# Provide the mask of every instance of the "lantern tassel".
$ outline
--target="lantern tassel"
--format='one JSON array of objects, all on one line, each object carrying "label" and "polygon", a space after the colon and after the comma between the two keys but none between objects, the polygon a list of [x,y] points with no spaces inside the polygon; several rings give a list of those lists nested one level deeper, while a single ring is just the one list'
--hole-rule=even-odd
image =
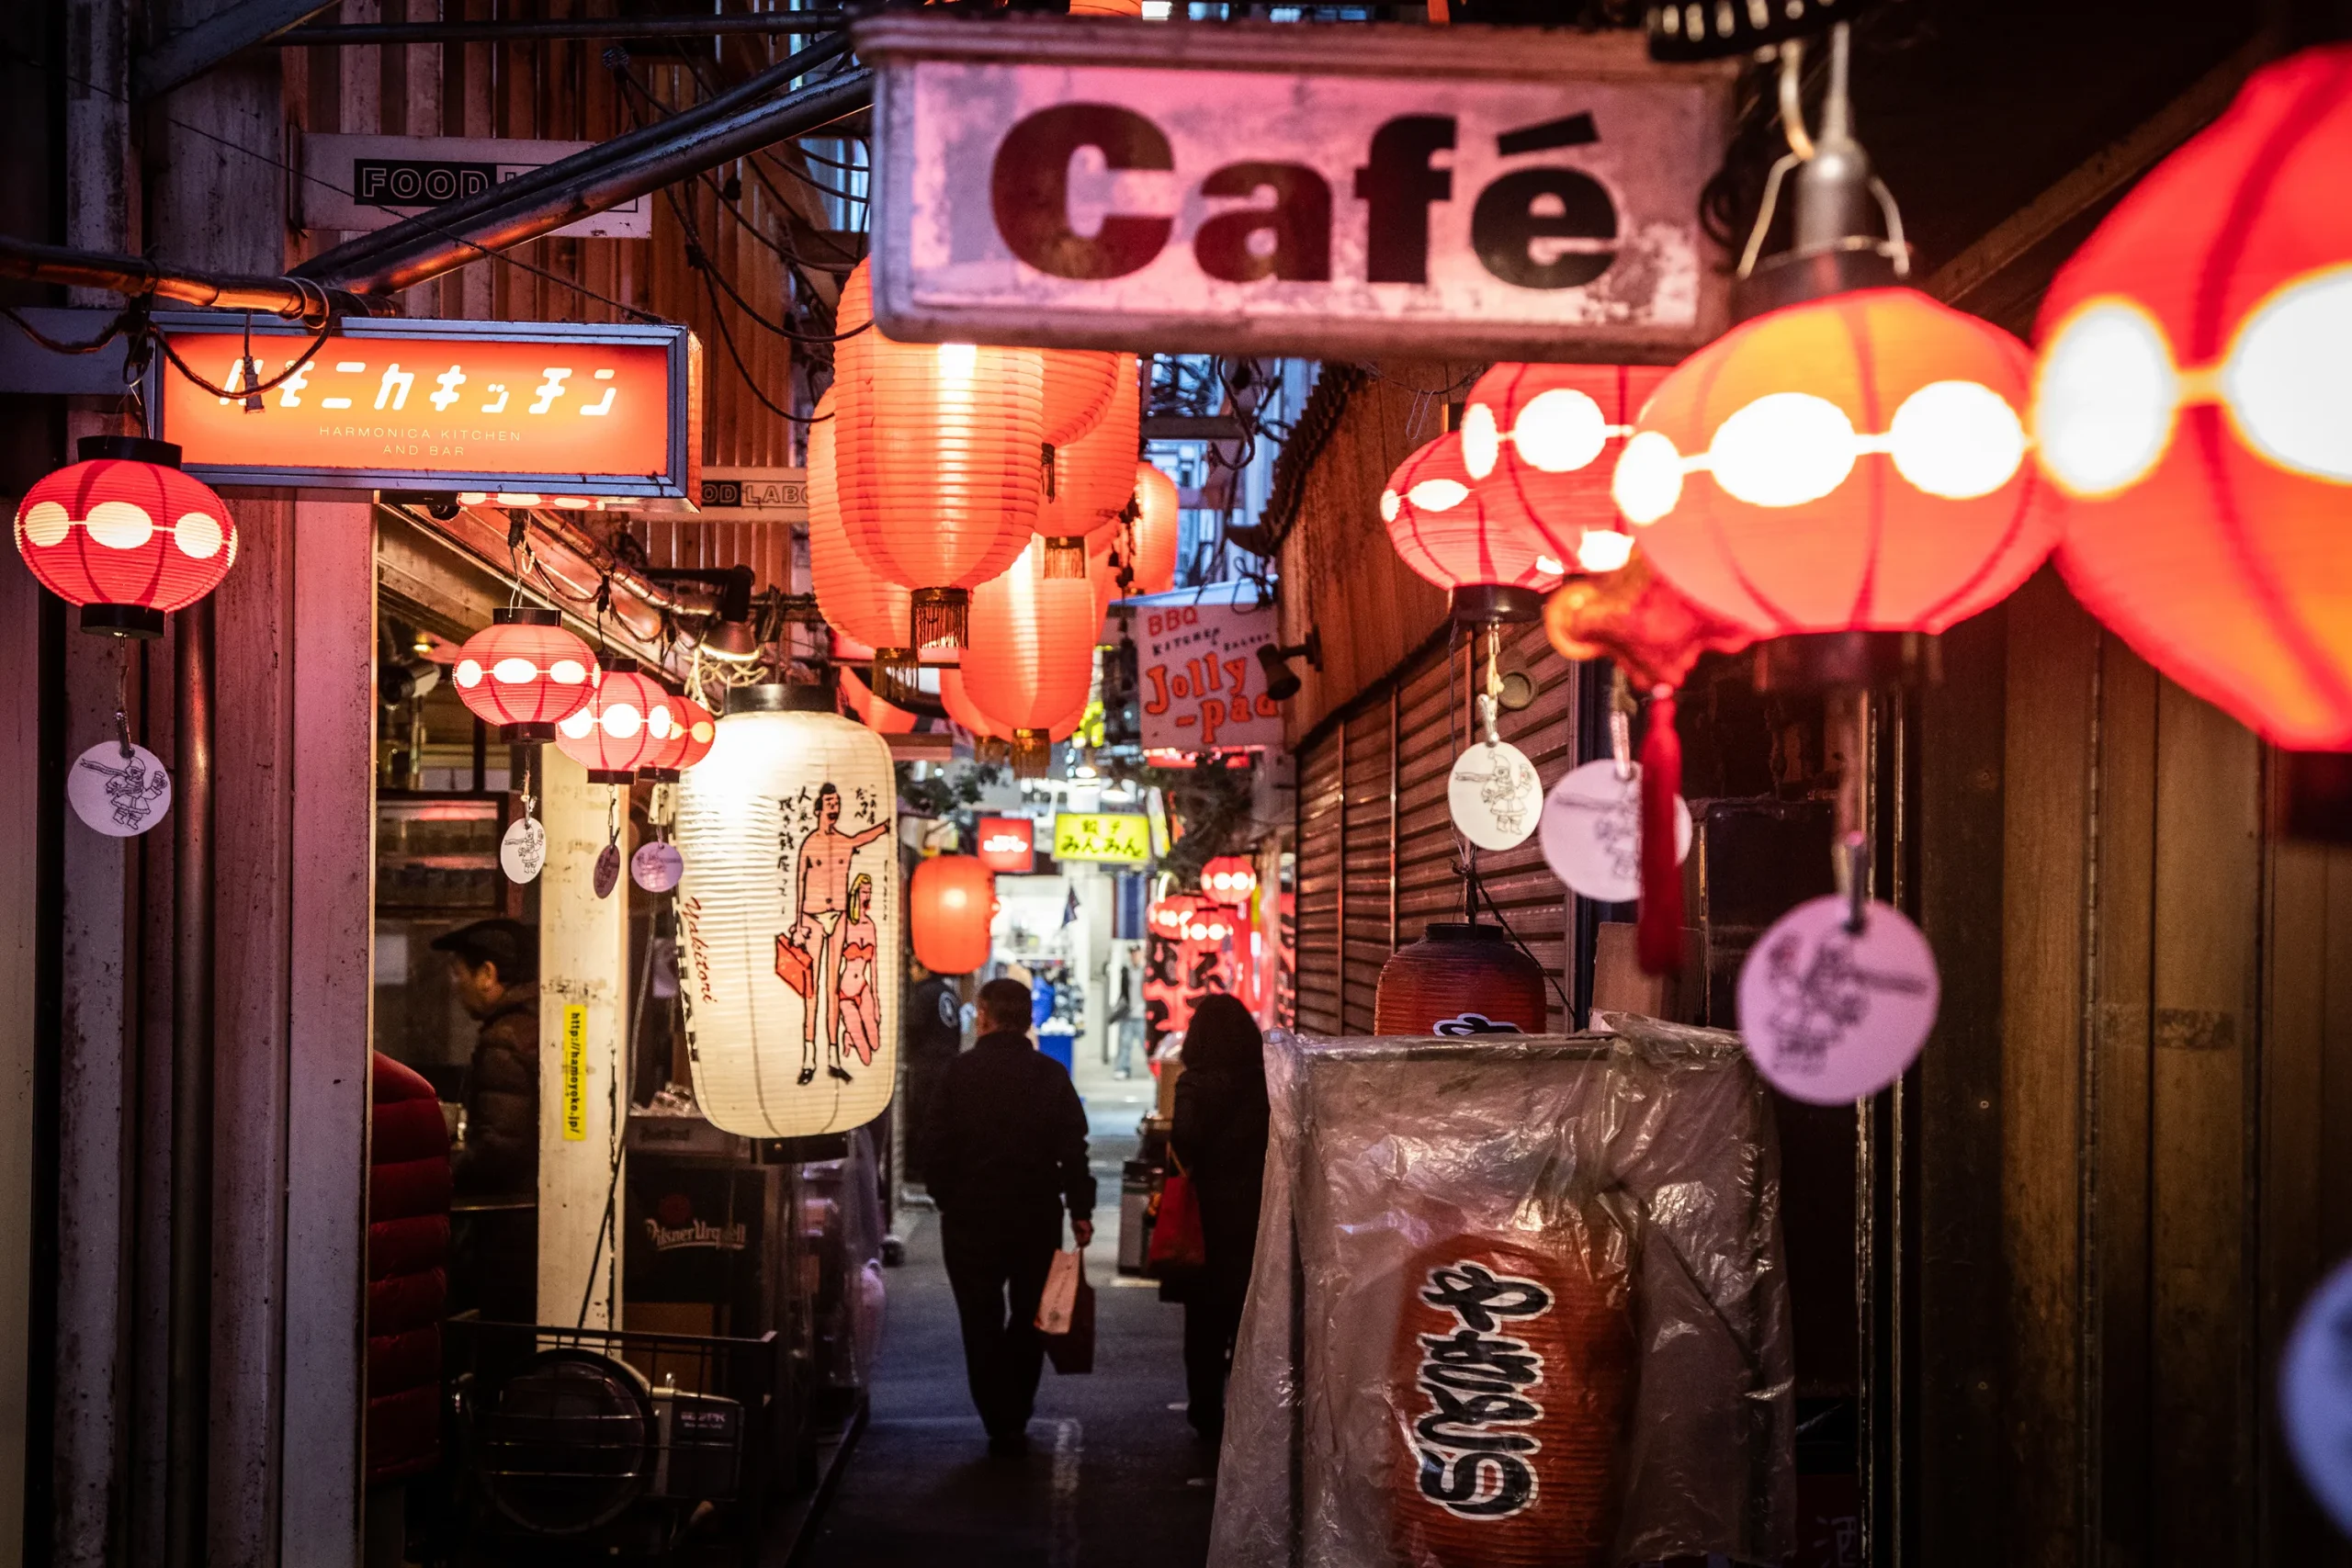
[{"label": "lantern tassel", "polygon": [[919,659],[912,648],[877,648],[874,652],[871,667],[871,686],[876,695],[886,702],[903,706],[918,686]]},{"label": "lantern tassel", "polygon": [[1001,765],[1010,762],[1012,755],[1010,743],[999,739],[989,737],[976,737],[974,743],[975,760],[980,762],[994,765]]},{"label": "lantern tassel", "polygon": [[910,637],[917,649],[964,647],[968,632],[969,592],[960,588],[928,588],[915,590],[910,595]]},{"label": "lantern tassel", "polygon": [[1020,728],[1013,731],[1011,740],[1011,759],[1014,775],[1019,778],[1036,778],[1046,776],[1053,746],[1048,730],[1035,728]]},{"label": "lantern tassel", "polygon": [[1681,873],[1678,859],[1675,803],[1681,784],[1681,750],[1675,727],[1676,703],[1670,691],[1661,687],[1650,704],[1648,727],[1641,750],[1641,890],[1637,931],[1637,957],[1645,974],[1677,975],[1681,967],[1684,913]]},{"label": "lantern tassel", "polygon": [[1046,578],[1066,580],[1081,579],[1087,576],[1087,555],[1084,536],[1047,536],[1045,541],[1042,575]]}]

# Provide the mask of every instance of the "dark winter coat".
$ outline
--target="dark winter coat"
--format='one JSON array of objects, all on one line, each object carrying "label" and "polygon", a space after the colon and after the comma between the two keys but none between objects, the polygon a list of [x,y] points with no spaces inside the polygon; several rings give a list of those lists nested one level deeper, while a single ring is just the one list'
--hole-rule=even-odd
[{"label": "dark winter coat", "polygon": [[370,1485],[431,1471],[440,1459],[441,1325],[446,1306],[451,1183],[449,1142],[436,1091],[423,1077],[379,1053],[373,1059],[368,1258],[367,1455]]},{"label": "dark winter coat", "polygon": [[1065,1068],[1035,1049],[1023,1033],[1001,1032],[982,1035],[974,1048],[942,1067],[922,1137],[922,1165],[929,1191],[946,1219],[958,1225],[1014,1231],[1057,1222],[1055,1210],[1066,1206],[1073,1219],[1091,1219],[1097,1186],[1088,1165],[1086,1113]]},{"label": "dark winter coat", "polygon": [[1191,1179],[1200,1210],[1205,1253],[1205,1283],[1238,1301],[1246,1292],[1256,1243],[1263,1190],[1263,1171],[1270,1134],[1270,1107],[1262,1075],[1186,1068],[1176,1080],[1170,1140],[1176,1157]]},{"label": "dark winter coat", "polygon": [[498,1009],[483,1019],[465,1083],[464,1100],[467,1114],[464,1144],[456,1159],[456,1190],[473,1196],[530,1194],[536,1190],[539,1117],[538,996],[536,982],[510,988]]}]

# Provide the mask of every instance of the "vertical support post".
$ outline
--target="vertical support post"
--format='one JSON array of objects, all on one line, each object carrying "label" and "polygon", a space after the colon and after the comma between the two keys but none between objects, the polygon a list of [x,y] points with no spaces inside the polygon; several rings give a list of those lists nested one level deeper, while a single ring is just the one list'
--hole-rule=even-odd
[{"label": "vertical support post", "polygon": [[540,1103],[537,1318],[540,1322],[570,1325],[583,1318],[587,1326],[618,1326],[618,1222],[599,1248],[608,1200],[617,1205],[626,1089],[620,1084],[622,1024],[628,1014],[626,899],[619,890],[600,900],[592,883],[594,862],[607,842],[607,824],[615,786],[590,784],[582,766],[551,745],[541,751],[548,853],[541,895]]},{"label": "vertical support post", "polygon": [[175,867],[172,1190],[165,1520],[166,1561],[175,1568],[194,1568],[209,1561],[209,1382],[211,1322],[213,1083],[212,1066],[213,947],[212,824],[213,769],[212,684],[213,605],[209,600],[179,614],[176,629],[175,733],[178,740],[173,817]]},{"label": "vertical support post", "polygon": [[[38,888],[43,793],[34,773],[40,755],[41,682],[29,677],[40,669],[41,592],[21,560],[0,563],[0,654],[19,675],[0,691],[0,748],[11,760],[8,788],[0,790],[0,866],[14,868],[17,891],[0,920],[0,992],[16,999],[0,1014],[0,1346],[27,1347],[31,1339],[36,1189],[34,1173],[36,1008],[42,907]],[[35,1388],[28,1355],[0,1357],[0,1541],[27,1540],[26,1523],[28,1444]]]}]

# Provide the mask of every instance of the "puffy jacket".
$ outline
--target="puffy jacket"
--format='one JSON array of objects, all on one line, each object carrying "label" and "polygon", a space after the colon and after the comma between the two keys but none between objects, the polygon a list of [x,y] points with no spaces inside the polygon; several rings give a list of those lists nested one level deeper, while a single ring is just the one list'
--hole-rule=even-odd
[{"label": "puffy jacket", "polygon": [[435,1089],[423,1077],[379,1053],[373,1055],[368,1263],[367,1457],[370,1485],[432,1470],[440,1459],[441,1323],[445,1313],[452,1179],[447,1130]]},{"label": "puffy jacket", "polygon": [[482,1020],[463,1096],[467,1115],[464,1146],[456,1158],[456,1190],[472,1196],[529,1194],[536,1191],[539,1113],[538,992],[536,983],[509,988],[499,1008]]}]

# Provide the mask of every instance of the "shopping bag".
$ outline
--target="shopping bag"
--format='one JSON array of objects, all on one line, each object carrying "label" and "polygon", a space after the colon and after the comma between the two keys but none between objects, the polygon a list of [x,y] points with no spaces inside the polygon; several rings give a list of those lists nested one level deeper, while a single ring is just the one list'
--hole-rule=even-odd
[{"label": "shopping bag", "polygon": [[1068,1332],[1043,1339],[1046,1354],[1057,1373],[1067,1375],[1088,1374],[1093,1370],[1095,1330],[1095,1291],[1084,1278],[1082,1269],[1078,1272],[1074,1300]]},{"label": "shopping bag", "polygon": [[1048,1337],[1067,1334],[1073,1320],[1078,1292],[1083,1284],[1082,1254],[1074,1250],[1057,1250],[1050,1265],[1047,1279],[1035,1320],[1035,1327]]},{"label": "shopping bag", "polygon": [[1197,1199],[1190,1176],[1180,1170],[1167,1177],[1157,1202],[1147,1263],[1147,1273],[1160,1278],[1200,1269],[1205,1264],[1205,1247]]},{"label": "shopping bag", "polygon": [[813,965],[809,953],[791,941],[788,934],[779,934],[776,939],[775,969],[777,976],[787,987],[804,998],[812,998],[811,979]]}]

